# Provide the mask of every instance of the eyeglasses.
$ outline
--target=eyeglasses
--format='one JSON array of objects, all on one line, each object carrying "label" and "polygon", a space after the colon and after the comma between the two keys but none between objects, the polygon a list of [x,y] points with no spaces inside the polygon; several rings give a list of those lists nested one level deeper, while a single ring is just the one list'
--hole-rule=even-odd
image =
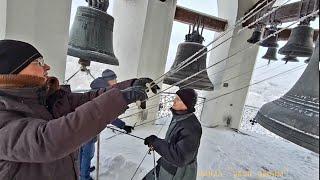
[{"label": "eyeglasses", "polygon": [[38,63],[39,66],[44,67],[45,65],[44,59],[43,58],[39,58],[35,60],[31,63]]}]

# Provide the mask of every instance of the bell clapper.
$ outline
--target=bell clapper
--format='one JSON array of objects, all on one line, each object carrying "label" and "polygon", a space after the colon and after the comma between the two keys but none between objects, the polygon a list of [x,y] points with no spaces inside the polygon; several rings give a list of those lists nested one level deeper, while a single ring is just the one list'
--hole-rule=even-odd
[{"label": "bell clapper", "polygon": [[95,78],[91,73],[90,69],[87,67],[90,66],[91,62],[87,60],[81,59],[79,59],[78,64],[80,64],[80,68],[66,80],[62,83],[65,84],[69,83],[69,81],[77,75],[80,71],[82,72],[86,72],[87,75],[91,75],[89,76],[92,77],[94,80]]}]

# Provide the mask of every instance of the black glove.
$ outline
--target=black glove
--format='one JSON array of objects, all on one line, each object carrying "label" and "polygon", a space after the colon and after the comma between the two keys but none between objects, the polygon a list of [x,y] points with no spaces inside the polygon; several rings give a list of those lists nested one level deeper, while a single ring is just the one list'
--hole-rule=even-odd
[{"label": "black glove", "polygon": [[133,129],[134,131],[134,127],[133,126],[129,126],[125,125],[123,128],[123,130],[125,130],[127,134],[128,132],[128,134],[132,132]]},{"label": "black glove", "polygon": [[159,86],[155,84],[153,80],[149,78],[140,78],[136,80],[135,80],[132,85],[133,86],[141,86],[145,88],[146,90],[147,88],[147,92],[149,91],[148,87],[146,85],[147,83],[150,84],[152,92],[155,94],[157,94],[157,91],[161,89],[160,88]]},{"label": "black glove", "polygon": [[135,103],[133,102],[139,101],[143,101],[147,99],[148,97],[143,87],[139,86],[133,86],[135,87],[130,87],[124,90],[121,90],[121,91],[123,95],[123,96],[128,104]]},{"label": "black glove", "polygon": [[98,9],[102,11],[107,11],[107,10],[109,6],[109,1],[107,0],[86,0],[87,3],[88,1],[88,6],[93,8]]},{"label": "black glove", "polygon": [[154,142],[157,138],[158,140],[158,137],[154,135],[153,135],[149,136],[150,137],[145,138],[144,143],[146,145],[151,146]]}]

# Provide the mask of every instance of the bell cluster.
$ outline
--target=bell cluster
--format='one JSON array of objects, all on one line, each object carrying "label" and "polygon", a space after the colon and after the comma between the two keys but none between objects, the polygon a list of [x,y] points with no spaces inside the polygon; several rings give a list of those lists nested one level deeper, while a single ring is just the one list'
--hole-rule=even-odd
[{"label": "bell cluster", "polygon": [[[286,45],[282,47],[278,50],[279,45],[278,42],[278,35],[275,35],[268,38],[259,43],[260,46],[268,48],[267,53],[261,58],[271,61],[278,61],[277,54],[278,53],[286,56],[282,59],[285,63],[292,62],[299,62],[298,57],[306,57],[305,63],[309,62],[311,57],[314,50],[313,38],[314,36],[314,29],[311,27],[309,22],[307,23],[303,22],[293,29],[292,30],[290,36]],[[246,42],[254,44],[260,41],[263,35],[267,37],[273,34],[278,31],[277,25],[272,25],[267,28],[262,28],[261,25],[257,25],[253,33],[251,38]]]}]

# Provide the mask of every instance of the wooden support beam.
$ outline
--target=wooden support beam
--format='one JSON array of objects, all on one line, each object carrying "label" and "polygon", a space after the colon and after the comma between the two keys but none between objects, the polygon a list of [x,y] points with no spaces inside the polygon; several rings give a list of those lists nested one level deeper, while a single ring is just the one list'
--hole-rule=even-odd
[{"label": "wooden support beam", "polygon": [[[258,10],[259,12],[247,21],[243,23],[243,27],[244,27],[250,24],[256,20],[258,18],[262,16],[260,15],[264,15],[269,9],[270,8],[272,7],[275,2],[271,3],[270,2],[274,1],[273,0],[269,0],[267,1],[263,0],[259,0],[254,6],[253,4],[253,7],[249,9],[247,13],[244,14],[248,17],[253,14],[257,12]],[[256,8],[258,8],[255,11],[251,12],[251,11]],[[268,7],[265,7],[269,2],[271,4],[267,6]],[[250,28],[252,28],[251,26]],[[265,9],[262,9],[263,8]]]},{"label": "wooden support beam", "polygon": [[[261,22],[267,25],[271,23],[274,20],[279,21],[282,23],[297,21],[300,17],[300,13],[302,15],[306,15],[311,13],[315,10],[314,9],[315,6],[318,10],[319,8],[320,7],[314,4],[319,3],[319,0],[305,0],[302,2],[297,2],[285,5],[262,20]],[[257,19],[265,14],[266,13],[258,13],[258,15],[253,17],[244,23],[243,22],[243,26],[246,26],[253,22]],[[267,12],[269,10],[265,9],[261,11],[263,12]],[[256,5],[260,3],[258,1],[258,3]]]},{"label": "wooden support beam", "polygon": [[[283,31],[278,34],[278,40],[281,41],[287,41],[289,39],[292,29],[287,29]],[[314,43],[317,39],[319,34],[319,29],[316,29],[314,32],[314,38],[313,36]],[[266,33],[265,36],[266,38]]]},{"label": "wooden support beam", "polygon": [[175,16],[174,20],[179,22],[192,25],[193,24],[197,21],[198,18],[201,18],[205,28],[206,29],[217,32],[222,32],[226,30],[228,24],[227,20],[226,20],[216,17],[206,14],[189,9],[184,7],[178,6],[176,8]]}]

